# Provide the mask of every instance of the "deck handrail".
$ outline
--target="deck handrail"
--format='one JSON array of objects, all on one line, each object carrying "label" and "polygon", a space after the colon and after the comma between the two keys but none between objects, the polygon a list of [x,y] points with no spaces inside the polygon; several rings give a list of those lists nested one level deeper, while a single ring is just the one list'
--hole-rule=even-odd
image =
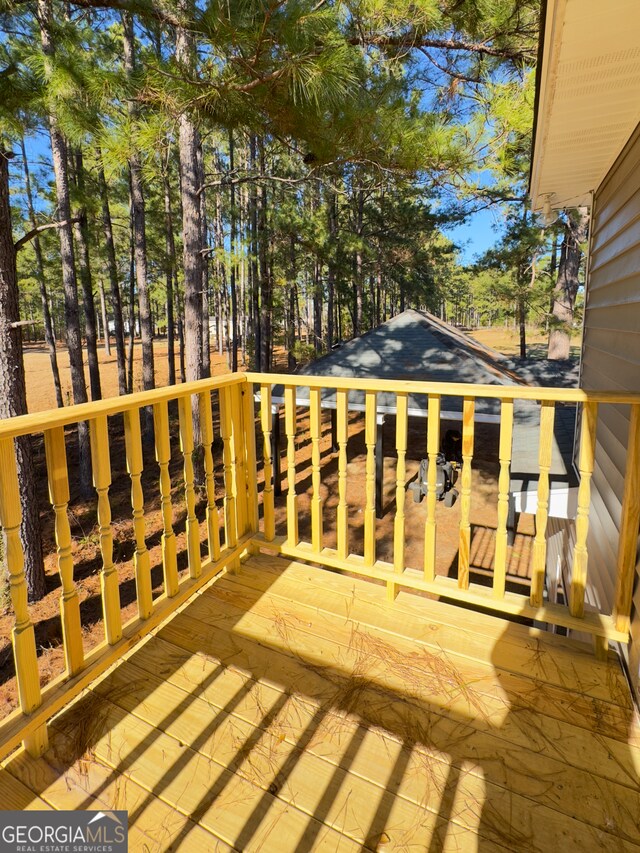
[{"label": "deck handrail", "polygon": [[[628,642],[640,500],[640,394],[545,387],[384,380],[248,372],[232,374],[0,421],[0,526],[6,538],[11,598],[16,621],[12,636],[21,708],[0,722],[0,760],[22,741],[33,755],[46,749],[46,721],[89,683],[222,570],[234,570],[243,555],[261,548],[385,582],[391,602],[402,588],[424,591],[447,599],[586,632],[600,639],[597,648],[602,654],[605,640]],[[14,438],[43,433],[50,499],[55,523],[66,672],[41,690],[33,624],[30,618],[19,531],[21,516]],[[613,613],[599,614],[585,606],[591,477],[594,470],[598,408],[602,403],[627,405],[631,409]],[[106,641],[84,655],[68,518],[69,487],[65,426],[89,422],[102,563],[100,576]],[[559,403],[583,403],[577,464],[580,474],[574,555],[567,604],[544,602],[551,460],[555,407]],[[517,399],[540,403],[539,478],[531,590],[527,596],[506,591],[507,531],[514,411]],[[470,583],[470,516],[476,401],[484,397],[499,401],[500,419],[498,497],[493,580],[491,587]],[[439,577],[434,569],[437,550],[436,480],[443,398],[459,397],[462,428],[458,577]],[[109,490],[111,486],[108,417],[123,414],[127,469],[130,480],[138,616],[122,625],[117,571],[114,563]],[[407,428],[410,395],[427,396],[425,448],[427,471],[423,569],[407,569],[404,559]],[[375,462],[378,451],[377,394],[395,395],[397,464],[395,478],[394,561],[382,562],[376,552]],[[162,521],[163,593],[153,600],[145,540],[141,411],[152,408]],[[349,438],[349,395],[351,391],[364,394],[365,478],[363,554],[350,550],[347,457]],[[337,461],[336,549],[325,547],[322,440],[323,389],[335,393]],[[172,515],[169,401],[178,402],[189,577],[179,580]],[[296,465],[299,407],[309,408],[310,478],[310,541],[300,541]],[[284,387],[278,407],[284,406],[288,489],[278,520],[287,535],[276,535],[273,438],[274,386]],[[207,557],[201,557],[199,524],[195,512],[192,414],[199,413],[206,505]],[[216,503],[213,446],[212,393],[218,398],[224,491],[221,507]],[[262,466],[256,461],[256,429],[262,435]],[[308,400],[297,397],[299,387],[309,388]],[[263,483],[259,513],[258,479]]]},{"label": "deck handrail", "polygon": [[[20,707],[0,722],[0,760],[22,741],[30,754],[40,755],[47,747],[47,720],[193,594],[223,570],[234,570],[258,530],[254,430],[244,424],[252,419],[253,390],[243,374],[237,373],[0,421],[0,528],[5,538],[11,602],[15,618],[12,641]],[[19,533],[22,515],[16,458],[15,438],[43,434],[50,503],[54,514],[58,569],[61,583],[60,609],[65,672],[41,689],[35,635],[28,604],[23,549]],[[105,640],[86,654],[83,647],[79,597],[75,581],[69,513],[70,492],[65,427],[88,422],[102,566],[99,571]],[[135,549],[133,560],[138,615],[123,625],[118,571],[114,563],[114,546],[109,493],[112,477],[108,416],[124,416],[125,457],[131,486],[131,515]],[[150,561],[145,539],[144,497],[141,480],[144,463],[141,424],[141,412],[148,407],[153,411],[153,439],[158,466],[162,525],[163,591],[153,599]],[[179,578],[172,503],[170,422],[168,402],[176,401],[179,418],[178,432],[182,459],[189,577]],[[193,410],[199,411],[206,498],[207,555],[201,556],[200,531],[195,511]],[[224,546],[221,541],[214,483],[212,397],[217,392],[224,460],[224,493],[222,507]]]},{"label": "deck handrail", "polygon": [[[307,375],[246,373],[247,380],[260,387],[264,446],[270,444],[274,385],[283,388],[276,405],[284,405],[289,465],[286,512],[287,535],[276,536],[271,523],[255,540],[256,545],[296,558],[386,581],[390,601],[402,587],[425,591],[453,600],[588,633],[597,638],[596,653],[604,654],[606,640],[628,643],[637,536],[640,515],[640,393],[533,386],[483,385]],[[602,614],[586,606],[589,515],[591,504],[591,480],[595,463],[598,406],[604,404],[627,405],[631,411],[613,606],[612,614]],[[576,534],[567,604],[556,604],[543,601],[547,551],[546,532],[549,511],[551,454],[555,409],[557,403],[583,404],[577,465],[580,480],[577,498]],[[526,596],[506,592],[507,526],[515,400],[541,404],[538,465],[540,470],[530,595]],[[476,401],[486,397],[500,402],[498,505],[493,581],[490,588],[469,582],[470,498]],[[336,549],[323,546],[320,468],[316,452],[312,461],[311,542],[299,541],[295,467],[296,407],[309,407],[311,447],[317,448],[319,421],[317,410],[322,389],[336,394],[328,404],[336,409],[339,497],[336,512]],[[436,466],[440,442],[439,425],[442,399],[460,397],[462,429],[461,504],[457,579],[438,577],[435,572],[436,534]],[[427,485],[423,573],[410,570],[397,557],[403,553],[407,400],[410,396],[426,396],[427,433],[426,437]],[[377,393],[393,394],[396,398],[396,444],[397,460],[393,564],[377,560],[372,468],[376,443]],[[365,397],[353,408],[364,412],[366,459],[363,555],[351,553],[348,546],[347,459],[349,392],[361,392]],[[271,519],[274,509],[274,490],[269,486],[263,494],[264,516]],[[309,399],[296,394],[297,388],[309,388]],[[272,450],[265,466],[271,476]]]},{"label": "deck handrail", "polygon": [[100,400],[30,413],[0,420],[0,439],[17,437],[29,434],[39,434],[50,428],[65,426],[94,419],[99,416],[111,416],[146,407],[158,402],[169,401],[205,391],[236,385],[241,385],[247,382],[246,373],[232,373],[200,380],[168,386],[151,390],[132,393],[128,395],[104,398]]},{"label": "deck handrail", "polygon": [[368,391],[424,395],[434,394],[443,397],[462,397],[536,401],[545,400],[556,402],[577,403],[595,402],[605,404],[640,404],[640,393],[609,391],[595,391],[572,388],[561,388],[548,386],[490,385],[450,382],[371,379],[354,377],[344,378],[329,376],[298,374],[280,374],[248,372],[243,376],[251,383],[290,386],[353,391]]},{"label": "deck handrail", "polygon": [[422,382],[410,380],[384,380],[353,378],[346,379],[328,376],[250,372],[233,373],[147,391],[30,413],[0,420],[0,438],[11,438],[43,431],[56,426],[66,426],[103,415],[109,416],[144,407],[163,400],[172,400],[183,396],[230,385],[248,383],[318,388],[352,391],[371,391],[425,395],[438,393],[442,396],[540,401],[545,400],[564,403],[584,403],[590,401],[605,404],[640,404],[640,393],[590,390],[547,386],[509,386],[440,382]]}]

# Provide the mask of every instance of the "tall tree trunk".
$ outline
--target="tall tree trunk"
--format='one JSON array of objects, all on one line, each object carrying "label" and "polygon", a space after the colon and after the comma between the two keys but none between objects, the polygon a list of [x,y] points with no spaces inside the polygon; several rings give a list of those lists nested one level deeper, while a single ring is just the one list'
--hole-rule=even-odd
[{"label": "tall tree trunk", "polygon": [[84,178],[84,165],[81,151],[76,151],[73,157],[73,173],[78,199],[74,227],[79,273],[83,296],[86,343],[91,395],[92,401],[101,399],[101,388],[97,348],[97,340],[96,319],[89,250],[89,232],[86,208],[84,202],[85,187]]},{"label": "tall tree trunk", "polygon": [[297,279],[293,281],[292,285],[294,293],[294,298],[296,318],[297,340],[302,341],[302,319],[300,307],[300,296]]},{"label": "tall tree trunk", "polygon": [[526,341],[526,303],[524,297],[520,296],[517,301],[517,311],[519,334],[519,346],[520,358],[524,360],[527,356]]},{"label": "tall tree trunk", "polygon": [[[314,345],[316,356],[322,352],[322,326],[323,296],[322,273],[323,264],[320,255],[319,248],[314,252],[313,283],[313,321]],[[312,189],[311,205],[312,217],[320,207],[321,202],[320,195],[320,186],[319,181],[314,181]]]},{"label": "tall tree trunk", "polygon": [[[33,240],[34,250],[36,258],[36,270],[42,306],[45,339],[48,349],[56,397],[57,407],[64,406],[57,357],[56,343],[47,290],[41,244],[38,235]],[[29,216],[32,228],[37,228],[37,222],[25,145],[23,136],[20,140]]]},{"label": "tall tree trunk", "polygon": [[358,242],[358,246],[355,256],[355,302],[353,320],[353,332],[355,338],[363,333],[363,308],[364,286],[363,253],[361,242],[363,231],[364,191],[360,188],[357,192],[357,202],[356,231]]},{"label": "tall tree trunk", "polygon": [[314,258],[313,291],[313,320],[314,344],[316,355],[319,355],[322,351],[322,312],[323,306],[322,295],[322,265],[320,259],[316,254]]},{"label": "tall tree trunk", "polygon": [[211,374],[209,303],[209,271],[208,236],[208,224],[206,212],[206,192],[204,186],[205,180],[204,154],[201,140],[200,139],[197,149],[198,156],[197,160],[198,174],[201,234],[202,280],[201,286],[202,298],[202,377],[207,379]]},{"label": "tall tree trunk", "polygon": [[101,315],[99,311],[96,314],[96,334],[97,344],[102,336],[101,325]]},{"label": "tall tree trunk", "polygon": [[[245,254],[241,255],[239,270],[240,274],[240,290],[239,313],[239,338],[243,364],[246,364],[246,349],[247,327],[247,312],[246,308],[247,302],[247,273],[245,259]],[[240,216],[240,231],[242,235],[243,220]],[[243,238],[241,235],[241,242]]]},{"label": "tall tree trunk", "polygon": [[[59,220],[63,224],[58,229],[60,244],[65,310],[66,343],[68,350],[74,403],[85,403],[87,399],[79,321],[78,294],[71,222],[71,210],[68,175],[66,142],[59,128],[55,113],[49,115],[50,135]],[[93,495],[89,434],[86,421],[78,424],[79,460],[79,486],[81,497],[87,498]],[[43,52],[49,63],[54,56],[54,48],[50,33],[52,14],[51,0],[38,0],[38,14]]]},{"label": "tall tree trunk", "polygon": [[[249,286],[249,267],[247,253],[243,252],[241,258],[241,311],[240,334],[243,365],[247,364],[247,343],[249,331],[248,326],[248,316],[250,312]],[[244,245],[248,245],[249,231],[249,196],[248,189],[245,185],[241,190],[240,213],[240,225],[241,239]],[[249,165],[247,149],[244,147],[244,165],[246,169]]]},{"label": "tall tree trunk", "polygon": [[133,215],[131,193],[130,194],[130,235],[129,258],[129,285],[128,316],[129,336],[127,358],[127,381],[129,389],[134,392],[133,381],[134,348],[136,327],[135,308],[135,245]]},{"label": "tall tree trunk", "polygon": [[296,239],[295,234],[291,234],[290,239],[290,280],[288,300],[287,335],[288,367],[290,371],[294,371],[297,365],[297,360],[295,354],[295,345],[296,337],[295,333],[296,313],[296,284],[297,274]]},{"label": "tall tree trunk", "polygon": [[[187,112],[183,110],[179,117],[179,154],[181,185],[184,279],[186,380],[193,381],[203,378],[202,351],[203,341],[202,316],[202,288],[203,272],[201,209],[199,200],[198,149],[200,143],[198,131]],[[176,27],[176,62],[189,78],[195,74],[196,59],[195,42],[193,32],[183,27]],[[194,0],[179,0],[177,5],[180,13],[191,21],[194,11]],[[196,397],[192,407],[194,427],[194,440],[196,445],[200,444],[199,412]]]},{"label": "tall tree trunk", "polygon": [[164,208],[165,220],[165,265],[166,299],[167,348],[168,368],[168,380],[170,385],[176,384],[175,360],[174,298],[173,281],[176,270],[176,262],[175,243],[173,229],[173,220],[170,185],[168,169],[164,169],[163,174]]},{"label": "tall tree trunk", "polygon": [[[549,275],[552,280],[556,275],[558,260],[558,232],[554,229],[553,234],[550,259],[549,268]],[[545,332],[549,334],[551,323],[550,322],[553,310],[555,298],[554,292],[552,291],[549,298],[549,307],[548,314],[545,320]]]},{"label": "tall tree trunk", "polygon": [[[16,255],[13,241],[9,189],[8,153],[0,139],[0,419],[25,414],[27,410],[22,344],[20,327],[13,325],[19,321],[19,295],[16,266]],[[20,534],[24,555],[24,568],[29,597],[33,601],[39,600],[46,592],[38,503],[30,436],[16,438],[15,445],[19,488],[22,511]]]},{"label": "tall tree trunk", "polygon": [[582,254],[581,244],[586,240],[589,216],[585,207],[567,213],[558,269],[558,276],[554,287],[551,326],[549,337],[548,358],[555,360],[568,359],[570,355],[570,347],[571,335],[574,319],[575,302],[580,283],[579,277]]},{"label": "tall tree trunk", "polygon": [[335,191],[330,190],[328,196],[327,202],[329,246],[327,293],[327,348],[329,352],[332,350],[334,339],[334,299],[336,276],[336,262],[335,255],[337,248],[337,242],[336,238],[337,234],[337,201]]},{"label": "tall tree trunk", "polygon": [[[146,215],[140,159],[134,142],[130,156],[129,165],[136,282],[137,289],[142,350],[142,368],[143,390],[152,390],[155,386],[154,374],[153,329],[150,306],[148,283],[146,240]],[[135,71],[135,47],[132,16],[127,13],[122,14],[123,30],[124,65],[127,76],[131,78]],[[153,418],[151,406],[145,409],[145,430],[148,436],[153,434]],[[137,119],[137,109],[133,100],[128,100],[128,111],[130,122],[134,127]]]},{"label": "tall tree trunk", "polygon": [[[254,369],[260,370],[261,339],[259,277],[258,266],[258,198],[257,194],[258,190],[255,179],[251,184],[249,207],[250,229],[250,254],[251,258],[250,269],[252,313],[253,317],[254,352]],[[257,171],[257,138],[253,133],[250,138],[250,149],[249,153],[251,174],[255,175]]]},{"label": "tall tree trunk", "polygon": [[[272,281],[268,259],[267,207],[268,201],[268,193],[266,183],[263,179],[259,188],[257,233],[258,247],[258,259],[260,286],[260,315],[261,337],[260,369],[264,372],[269,372],[271,363],[272,341]],[[265,176],[265,158],[264,139],[260,136],[258,143],[259,168],[261,177]]]},{"label": "tall tree trunk", "polygon": [[180,299],[178,299],[179,306],[177,324],[179,356],[179,366],[180,382],[185,384],[186,380],[185,351],[185,342],[183,317],[184,315],[184,309],[183,305],[180,305]]},{"label": "tall tree trunk", "polygon": [[119,394],[124,396],[128,390],[127,381],[124,328],[121,293],[118,277],[118,273],[107,185],[103,168],[101,154],[98,149],[98,184],[102,210],[102,223],[105,240],[107,267],[109,277],[111,304],[113,315]]},{"label": "tall tree trunk", "polygon": [[223,257],[224,243],[224,231],[221,199],[219,195],[215,200],[214,221],[214,246],[216,250],[216,277],[218,285],[216,289],[217,299],[217,336],[218,354],[223,355],[225,347],[225,320],[224,316],[225,306],[225,297],[227,290],[226,267]]},{"label": "tall tree trunk", "polygon": [[[235,185],[232,180],[230,187],[230,208],[229,212],[230,222],[230,249],[231,255],[230,278],[231,302],[232,348],[231,370],[235,373],[238,369],[238,314],[236,253],[237,245],[237,213],[236,208]],[[233,131],[229,130],[229,171],[233,175],[235,168],[235,148]]]},{"label": "tall tree trunk", "polygon": [[106,303],[103,281],[101,276],[98,281],[98,285],[103,331],[103,338],[105,353],[108,357],[111,355],[109,324]]}]

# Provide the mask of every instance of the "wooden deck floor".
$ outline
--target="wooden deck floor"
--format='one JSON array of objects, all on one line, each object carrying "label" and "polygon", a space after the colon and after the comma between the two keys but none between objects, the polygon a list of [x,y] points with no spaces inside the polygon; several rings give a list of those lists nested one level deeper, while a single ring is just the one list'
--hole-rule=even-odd
[{"label": "wooden deck floor", "polygon": [[390,606],[383,587],[272,557],[259,556],[245,563],[238,575],[219,578],[52,722],[48,754],[37,761],[19,752],[0,769],[0,795],[4,808],[123,808],[129,811],[131,850],[250,851],[285,853],[296,851],[540,851],[640,851],[640,730],[618,662],[597,662],[589,648],[563,638],[404,593]]}]

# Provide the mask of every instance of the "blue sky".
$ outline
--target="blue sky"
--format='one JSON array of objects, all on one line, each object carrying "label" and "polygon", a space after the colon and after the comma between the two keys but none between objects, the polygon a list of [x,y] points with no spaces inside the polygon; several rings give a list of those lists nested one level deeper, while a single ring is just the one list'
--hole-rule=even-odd
[{"label": "blue sky", "polygon": [[[471,264],[484,252],[498,241],[501,219],[499,208],[480,211],[470,216],[466,222],[442,229],[448,238],[457,244],[460,250],[460,259],[463,264]],[[44,131],[26,137],[27,155],[31,172],[36,173],[41,170],[46,163],[50,163],[50,146],[48,134]],[[15,162],[12,167],[16,188],[22,185],[22,170],[19,162]],[[39,203],[36,197],[36,208],[47,206],[43,202]]]},{"label": "blue sky", "polygon": [[483,210],[471,216],[465,223],[442,229],[446,235],[460,247],[460,255],[462,263],[467,264],[473,263],[477,258],[481,254],[496,243],[499,237],[500,214],[499,210]]}]

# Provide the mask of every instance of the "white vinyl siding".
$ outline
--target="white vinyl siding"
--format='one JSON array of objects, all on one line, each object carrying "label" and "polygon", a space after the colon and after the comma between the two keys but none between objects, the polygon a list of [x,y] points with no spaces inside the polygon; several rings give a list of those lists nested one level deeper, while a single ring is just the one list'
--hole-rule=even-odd
[{"label": "white vinyl siding", "polygon": [[[581,384],[586,390],[625,390],[640,392],[640,125],[634,132],[604,181],[595,193],[591,234],[589,271],[586,294]],[[617,551],[629,421],[628,406],[600,406],[597,434],[596,461],[592,482],[592,495],[588,543],[589,557],[589,587],[586,598],[592,603],[611,613],[614,594]],[[632,620],[632,641],[629,654],[631,676],[638,694],[638,667],[640,639],[640,593],[636,590]]]}]

